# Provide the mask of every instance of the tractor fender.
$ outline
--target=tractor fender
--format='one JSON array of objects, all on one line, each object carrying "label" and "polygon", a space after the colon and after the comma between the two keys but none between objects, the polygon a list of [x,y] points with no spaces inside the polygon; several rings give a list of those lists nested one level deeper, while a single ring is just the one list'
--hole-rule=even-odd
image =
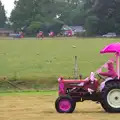
[{"label": "tractor fender", "polygon": [[113,81],[114,79],[110,77],[108,78],[106,78],[105,81],[104,81],[101,83],[99,88],[100,92],[104,89],[106,83],[110,81]]}]

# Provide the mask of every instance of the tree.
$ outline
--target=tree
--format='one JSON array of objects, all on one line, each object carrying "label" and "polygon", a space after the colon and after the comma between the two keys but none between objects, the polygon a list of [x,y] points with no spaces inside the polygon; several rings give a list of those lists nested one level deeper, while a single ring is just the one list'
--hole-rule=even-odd
[{"label": "tree", "polygon": [[26,31],[33,32],[35,35],[38,30],[42,30],[47,33],[51,30],[54,30],[58,32],[60,31],[60,27],[64,24],[76,26],[74,25],[81,25],[85,27],[87,35],[103,34],[109,32],[115,32],[119,33],[120,31],[120,12],[119,14],[120,8],[120,0],[19,0],[15,2],[15,7],[13,11],[12,12],[10,20],[11,20],[14,29],[18,29],[25,28],[28,30]]},{"label": "tree", "polygon": [[99,18],[98,18],[95,16],[88,16],[86,20],[85,26],[86,30],[86,35],[89,36],[97,34],[99,31]]},{"label": "tree", "polygon": [[1,2],[0,0],[0,28],[3,28],[5,26],[6,20],[6,16],[4,7]]},{"label": "tree", "polygon": [[119,27],[120,25],[120,13],[119,15],[120,7],[120,0],[95,0],[94,3],[94,4],[91,9],[92,13],[94,13],[99,19],[100,20],[99,23],[101,26],[99,29],[99,30],[101,34],[109,32],[115,32],[119,33],[120,31]]},{"label": "tree", "polygon": [[[26,26],[25,29],[26,27],[28,31],[32,29],[33,33],[34,33],[40,29],[44,27],[42,26],[46,27],[44,28],[45,32],[48,27],[49,29],[49,26],[53,25],[54,19],[56,19],[60,14],[62,9],[60,8],[65,4],[63,4],[60,2],[56,2],[56,0],[20,0],[15,2],[15,7],[13,11],[12,12],[10,19],[13,24],[13,28],[17,30],[17,29],[21,29],[22,27]],[[36,30],[33,30],[34,29]]]},{"label": "tree", "polygon": [[15,30],[20,29],[25,26],[29,25],[33,20],[34,9],[33,11],[34,7],[33,0],[18,0],[20,1],[15,1],[15,7],[12,11],[10,19],[13,24],[13,27]]}]

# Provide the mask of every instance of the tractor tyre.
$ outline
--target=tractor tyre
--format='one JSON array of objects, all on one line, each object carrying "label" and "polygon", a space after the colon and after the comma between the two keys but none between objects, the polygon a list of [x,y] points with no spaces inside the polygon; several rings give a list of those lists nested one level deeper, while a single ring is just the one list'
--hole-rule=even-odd
[{"label": "tractor tyre", "polygon": [[58,97],[58,98],[55,103],[55,107],[57,112],[62,113],[72,113],[74,110],[76,106],[76,102],[69,96],[62,96]]},{"label": "tractor tyre", "polygon": [[107,112],[116,113],[120,112],[120,82],[116,81],[108,83],[107,83],[101,93],[101,104],[105,111]]}]

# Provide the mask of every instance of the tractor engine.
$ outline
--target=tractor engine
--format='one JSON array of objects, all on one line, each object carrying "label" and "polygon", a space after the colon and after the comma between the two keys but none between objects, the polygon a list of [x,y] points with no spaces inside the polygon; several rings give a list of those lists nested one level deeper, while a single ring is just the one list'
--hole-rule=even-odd
[{"label": "tractor engine", "polygon": [[97,101],[98,96],[97,89],[98,91],[98,87],[99,85],[97,80],[92,81],[90,80],[70,80],[70,79],[68,80],[61,77],[61,78],[58,79],[59,83],[59,96],[63,96],[68,95],[72,97],[76,102],[81,101],[87,100],[91,100],[92,99],[93,101]]}]

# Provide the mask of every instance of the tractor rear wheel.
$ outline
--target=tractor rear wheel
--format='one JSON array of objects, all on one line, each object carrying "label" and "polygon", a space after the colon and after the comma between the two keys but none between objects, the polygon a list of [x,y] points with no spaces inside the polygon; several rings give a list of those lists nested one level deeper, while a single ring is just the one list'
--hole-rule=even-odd
[{"label": "tractor rear wheel", "polygon": [[115,81],[113,82],[107,83],[102,91],[101,96],[101,104],[103,108],[104,108],[106,112],[112,112],[113,113],[120,112],[120,82]]}]

